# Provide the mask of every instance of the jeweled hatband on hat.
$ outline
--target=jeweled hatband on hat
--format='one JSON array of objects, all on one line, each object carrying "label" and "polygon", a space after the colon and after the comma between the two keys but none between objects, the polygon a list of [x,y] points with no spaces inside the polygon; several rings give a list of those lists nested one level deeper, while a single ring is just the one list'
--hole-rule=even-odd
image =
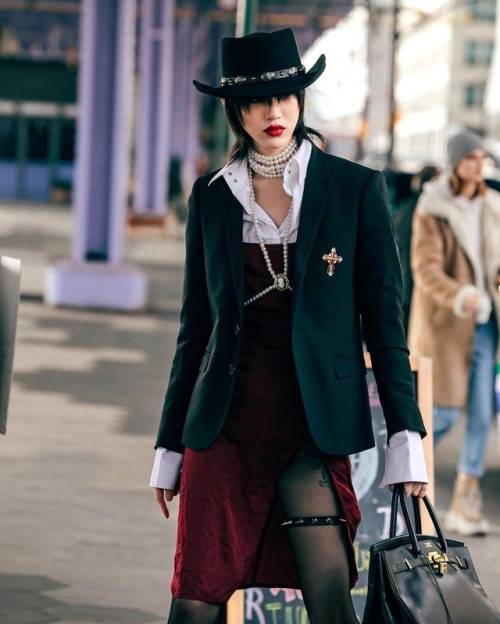
[{"label": "jeweled hatband on hat", "polygon": [[310,70],[306,71],[300,57],[293,32],[289,27],[281,30],[269,33],[256,32],[239,38],[223,38],[221,44],[221,61],[223,76],[218,87],[213,87],[194,80],[193,83],[199,92],[221,98],[256,97],[271,97],[299,91],[306,88],[319,78],[325,68],[325,56],[321,55]]}]

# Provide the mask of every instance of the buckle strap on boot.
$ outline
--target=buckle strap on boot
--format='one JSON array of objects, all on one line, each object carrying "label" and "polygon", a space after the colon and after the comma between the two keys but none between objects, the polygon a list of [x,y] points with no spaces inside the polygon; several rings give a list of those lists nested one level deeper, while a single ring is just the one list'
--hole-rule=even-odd
[{"label": "buckle strap on boot", "polygon": [[281,526],[290,527],[321,526],[335,526],[346,523],[346,519],[340,516],[310,516],[308,517],[301,517],[291,518],[284,521]]}]

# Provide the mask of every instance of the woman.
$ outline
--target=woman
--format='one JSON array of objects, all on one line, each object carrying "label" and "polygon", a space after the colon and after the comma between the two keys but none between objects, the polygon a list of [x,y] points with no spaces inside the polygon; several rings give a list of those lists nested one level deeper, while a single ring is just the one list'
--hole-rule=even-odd
[{"label": "woman", "polygon": [[[191,195],[186,235],[187,254],[181,327],[156,445],[157,454],[151,482],[164,515],[168,517],[167,504],[175,493],[176,465],[183,456],[177,549],[169,623],[211,623],[236,588],[252,586],[301,587],[312,624],[357,623],[349,591],[357,578],[352,545],[360,515],[351,481],[348,455],[374,445],[359,319],[361,315],[395,454],[401,452],[393,461],[391,482],[406,482],[408,492],[424,495],[426,478],[420,435],[426,434],[414,396],[401,316],[401,278],[382,174],[328,155],[312,144],[318,135],[304,126],[304,89],[318,78],[326,65],[323,55],[307,73],[302,65],[291,29],[269,33],[222,40],[223,86],[216,88],[194,81],[199,91],[221,99],[237,140],[228,164],[220,172],[197,179]],[[412,472],[405,453],[410,449],[421,468]]]},{"label": "woman", "polygon": [[412,354],[429,356],[433,358],[434,428],[434,443],[438,443],[455,423],[461,410],[467,411],[467,426],[460,457],[451,506],[445,520],[446,527],[463,535],[486,534],[489,526],[482,512],[482,503],[479,482],[484,473],[485,454],[494,408],[494,380],[497,355],[500,302],[496,281],[500,265],[500,193],[486,187],[482,176],[486,154],[481,137],[467,130],[452,137],[448,145],[450,172],[425,186],[416,209],[412,245],[412,266],[415,282],[410,321],[409,342]]}]

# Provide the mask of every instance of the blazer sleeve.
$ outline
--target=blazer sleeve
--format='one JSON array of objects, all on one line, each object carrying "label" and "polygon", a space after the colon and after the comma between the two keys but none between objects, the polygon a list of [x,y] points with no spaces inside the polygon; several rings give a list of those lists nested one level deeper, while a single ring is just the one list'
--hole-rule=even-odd
[{"label": "blazer sleeve", "polygon": [[364,338],[369,352],[389,435],[408,429],[420,432],[423,437],[426,431],[415,397],[413,377],[409,361],[409,353],[404,332],[402,306],[403,289],[401,271],[395,239],[394,225],[390,213],[387,187],[382,172],[374,171],[367,180],[361,201],[358,229],[356,270],[357,274],[357,294],[360,307]]},{"label": "blazer sleeve", "polygon": [[188,215],[186,227],[186,254],[183,293],[178,339],[164,402],[155,448],[162,447],[181,453],[184,451],[181,441],[186,415],[201,361],[212,329],[212,325],[208,295],[204,259],[204,245],[200,212],[201,178],[195,182],[188,204]]}]

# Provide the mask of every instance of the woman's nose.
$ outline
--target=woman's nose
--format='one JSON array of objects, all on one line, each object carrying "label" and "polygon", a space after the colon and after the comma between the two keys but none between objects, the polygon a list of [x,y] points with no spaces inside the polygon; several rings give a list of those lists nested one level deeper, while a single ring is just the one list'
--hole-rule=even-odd
[{"label": "woman's nose", "polygon": [[269,118],[274,119],[279,118],[281,113],[281,109],[280,104],[277,98],[273,97],[268,107],[267,115]]}]

